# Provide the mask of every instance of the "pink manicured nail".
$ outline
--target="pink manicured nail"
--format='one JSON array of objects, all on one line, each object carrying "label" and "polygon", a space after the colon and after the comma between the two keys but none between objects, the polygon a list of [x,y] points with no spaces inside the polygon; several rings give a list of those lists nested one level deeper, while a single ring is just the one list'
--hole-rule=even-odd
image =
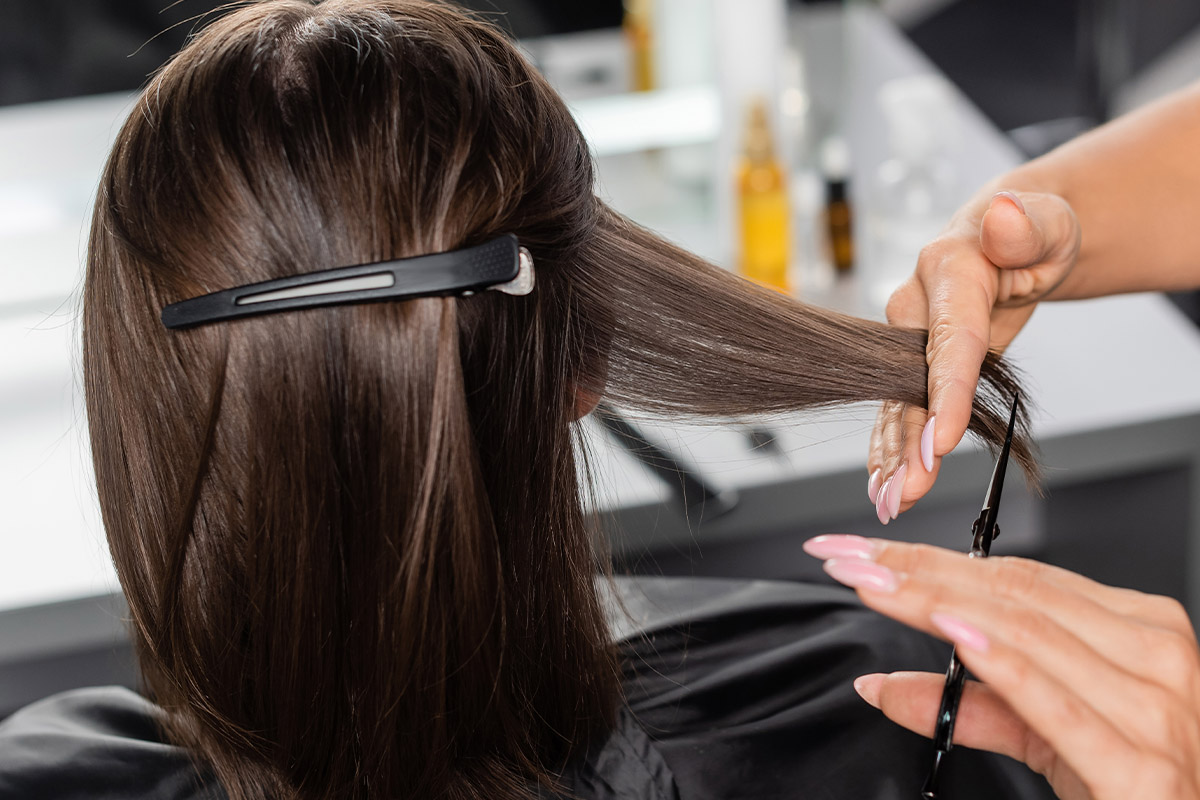
[{"label": "pink manicured nail", "polygon": [[933,445],[936,416],[931,416],[924,427],[921,437],[920,448],[921,456],[924,468],[928,472],[932,472],[934,464],[934,458]]},{"label": "pink manicured nail", "polygon": [[835,534],[836,535],[823,535],[807,540],[802,546],[805,552],[819,559],[844,558],[870,559],[873,554],[874,547],[871,541],[860,536]]},{"label": "pink manicured nail", "polygon": [[870,561],[856,558],[836,558],[824,562],[823,568],[832,577],[839,582],[852,588],[859,588],[888,593],[896,591],[897,583],[895,574],[888,568]]},{"label": "pink manicured nail", "polygon": [[992,201],[992,205],[997,198],[1004,198],[1008,200],[1024,215],[1026,211],[1022,201],[1017,195],[1009,191],[1000,191],[995,194]]},{"label": "pink manicured nail", "polygon": [[889,483],[887,495],[887,508],[891,520],[897,517],[901,501],[907,470],[907,463],[904,463],[899,469]]},{"label": "pink manicured nail", "polygon": [[876,503],[882,477],[882,473],[880,469],[876,469],[869,477],[868,488],[868,496],[872,504]]},{"label": "pink manicured nail", "polygon": [[980,652],[986,652],[989,647],[989,642],[986,636],[976,628],[951,615],[936,612],[931,614],[930,620],[952,643],[963,648]]},{"label": "pink manicured nail", "polygon": [[890,479],[884,482],[879,491],[876,502],[876,508],[877,516],[880,522],[885,525],[891,520],[887,508],[887,498],[891,480]]},{"label": "pink manicured nail", "polygon": [[880,699],[882,684],[886,676],[882,673],[875,673],[861,676],[854,680],[853,687],[863,700],[876,709],[880,709]]}]

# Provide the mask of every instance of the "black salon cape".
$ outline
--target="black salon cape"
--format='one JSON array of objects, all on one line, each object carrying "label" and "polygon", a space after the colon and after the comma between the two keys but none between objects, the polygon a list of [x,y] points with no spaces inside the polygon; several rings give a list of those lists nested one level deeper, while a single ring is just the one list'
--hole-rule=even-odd
[{"label": "black salon cape", "polygon": [[[573,795],[583,800],[696,800],[739,798],[796,798],[800,800],[916,800],[931,756],[931,743],[891,724],[854,694],[852,678],[869,672],[908,669],[943,670],[949,652],[945,646],[864,609],[851,592],[832,587],[774,582],[663,578],[618,579],[610,592],[611,622],[622,652],[626,701],[613,732],[562,777]],[[155,724],[156,706],[127,689],[108,687],[67,692],[33,704],[0,723],[0,800],[224,800],[225,792],[196,772],[184,751],[163,742]],[[1045,783],[1012,760],[956,748],[944,797],[977,800],[1053,797]]]}]

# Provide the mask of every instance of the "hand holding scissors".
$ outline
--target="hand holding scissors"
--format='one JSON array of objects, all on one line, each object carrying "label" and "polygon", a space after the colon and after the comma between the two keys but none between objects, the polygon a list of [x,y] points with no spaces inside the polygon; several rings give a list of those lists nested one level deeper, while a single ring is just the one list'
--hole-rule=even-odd
[{"label": "hand holding scissors", "polygon": [[[976,546],[970,556],[933,547],[846,536],[819,536],[804,545],[808,553],[826,560],[826,571],[856,590],[866,605],[913,627],[953,642],[956,656],[946,676],[924,673],[869,674],[856,679],[855,687],[863,698],[900,725],[935,739],[935,764],[942,763],[951,743],[1006,754],[1044,775],[1060,798],[1195,800],[1200,797],[1200,653],[1188,614],[1176,600],[1099,584],[1069,571],[1015,557],[979,558],[975,548],[986,550],[993,535],[1005,460],[1002,452],[981,516],[973,527]],[[962,682],[958,659],[979,681]],[[934,775],[923,790],[937,796]],[[957,708],[955,683],[962,688],[961,708]]]}]

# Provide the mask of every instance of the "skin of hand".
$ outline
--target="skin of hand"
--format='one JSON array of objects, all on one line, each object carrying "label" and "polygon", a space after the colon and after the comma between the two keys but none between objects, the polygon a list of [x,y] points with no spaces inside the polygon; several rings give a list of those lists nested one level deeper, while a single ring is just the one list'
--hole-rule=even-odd
[{"label": "skin of hand", "polygon": [[889,323],[928,330],[929,410],[888,402],[881,408],[872,433],[868,463],[868,495],[884,525],[924,495],[934,484],[942,457],[957,445],[966,431],[982,362],[989,349],[1003,351],[1031,316],[1036,304],[1066,280],[1078,257],[1081,240],[1080,225],[1070,205],[1058,195],[1034,192],[988,191],[976,197],[956,214],[942,234],[922,250],[915,273],[891,296],[886,310]]},{"label": "skin of hand", "polygon": [[[1064,800],[1146,798],[1185,800],[1200,798],[1200,651],[1187,613],[1176,600],[1098,584],[1077,574],[1029,560],[1004,557],[974,559],[939,548],[833,534],[807,541],[804,550],[825,561],[825,571],[857,591],[865,605],[915,628],[955,643],[961,661],[980,681],[966,684],[954,731],[955,744],[1001,753],[1023,762],[1047,778],[1057,795]],[[945,678],[942,674],[902,673],[864,675],[854,682],[860,695],[894,722],[931,738]]]},{"label": "skin of hand", "polygon": [[987,348],[1003,349],[1028,319],[1038,299],[1074,299],[1138,291],[1175,291],[1200,286],[1196,255],[1200,250],[1200,160],[1194,156],[1200,136],[1200,82],[1097,128],[990,183],[957,213],[944,232],[921,253],[914,276],[893,295],[887,314],[893,323],[929,329],[930,409],[884,407],[874,431],[868,469],[868,493],[883,523],[926,493],[935,480],[940,458],[950,452],[964,433],[983,354]]}]

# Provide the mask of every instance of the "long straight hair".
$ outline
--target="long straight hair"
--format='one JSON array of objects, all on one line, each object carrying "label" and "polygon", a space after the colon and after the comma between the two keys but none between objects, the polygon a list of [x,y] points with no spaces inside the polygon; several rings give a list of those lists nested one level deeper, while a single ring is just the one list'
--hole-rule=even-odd
[{"label": "long straight hair", "polygon": [[[544,785],[610,723],[619,698],[616,667],[593,577],[606,560],[582,511],[572,437],[577,394],[602,395],[631,408],[713,417],[871,400],[926,403],[925,335],[819,310],[752,286],[626,220],[595,198],[589,150],[562,102],[502,33],[448,6],[414,0],[273,0],[241,8],[211,24],[153,78],[122,129],[102,177],[92,225],[84,300],[84,368],[92,450],[106,532],[125,594],[146,687],[164,708],[167,733],[210,769],[234,800],[394,797],[518,798]],[[384,260],[476,244],[512,232],[535,254],[538,286],[529,296],[482,295],[306,310],[171,333],[158,320],[163,305],[207,292],[317,269]],[[989,358],[971,428],[994,445],[1005,431],[1002,404],[1016,386],[1001,362]],[[1023,434],[1015,454],[1031,464]]]}]

